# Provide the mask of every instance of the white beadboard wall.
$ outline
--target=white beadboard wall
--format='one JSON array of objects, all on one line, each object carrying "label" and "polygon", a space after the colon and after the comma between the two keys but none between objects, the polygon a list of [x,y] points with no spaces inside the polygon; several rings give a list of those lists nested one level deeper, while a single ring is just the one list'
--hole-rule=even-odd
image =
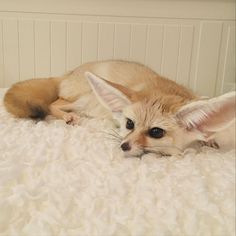
[{"label": "white beadboard wall", "polygon": [[159,73],[167,77],[191,88],[201,95],[213,96],[231,90],[235,89],[235,1],[180,1],[176,0],[162,1],[147,1],[137,0],[117,1],[73,0],[47,1],[21,0],[21,4],[16,0],[0,0],[0,87],[8,87],[12,84],[29,78],[55,76],[63,73],[74,68],[82,63],[90,61],[112,59],[123,59],[141,62],[149,66]]}]

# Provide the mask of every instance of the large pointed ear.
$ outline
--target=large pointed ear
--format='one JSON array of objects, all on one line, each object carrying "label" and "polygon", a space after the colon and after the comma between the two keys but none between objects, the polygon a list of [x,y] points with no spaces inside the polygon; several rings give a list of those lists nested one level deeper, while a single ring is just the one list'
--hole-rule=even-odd
[{"label": "large pointed ear", "polygon": [[133,95],[135,92],[119,84],[116,84],[112,82],[103,79],[90,72],[86,72],[85,75],[93,91],[96,95],[98,99],[101,103],[103,105],[107,108],[113,112],[120,112],[124,109],[123,108],[131,104],[131,99]]},{"label": "large pointed ear", "polygon": [[212,132],[216,132],[229,126],[236,116],[236,92],[231,92],[224,95],[214,98],[206,100],[198,101],[193,102],[184,106],[177,112],[176,117],[181,124],[188,130],[196,129],[200,131],[205,133]]}]

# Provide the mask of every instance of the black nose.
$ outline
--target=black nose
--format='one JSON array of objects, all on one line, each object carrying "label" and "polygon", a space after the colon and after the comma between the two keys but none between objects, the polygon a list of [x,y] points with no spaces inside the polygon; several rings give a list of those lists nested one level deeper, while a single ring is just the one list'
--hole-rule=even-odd
[{"label": "black nose", "polygon": [[128,151],[132,148],[131,147],[128,142],[126,142],[121,145],[121,149],[124,151]]}]

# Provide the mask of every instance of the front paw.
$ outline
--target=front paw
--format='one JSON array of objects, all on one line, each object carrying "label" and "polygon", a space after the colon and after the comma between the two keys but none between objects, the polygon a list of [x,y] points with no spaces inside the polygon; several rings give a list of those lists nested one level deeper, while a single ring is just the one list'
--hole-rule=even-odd
[{"label": "front paw", "polygon": [[68,113],[66,113],[63,117],[63,118],[67,124],[71,125],[75,125],[79,124],[80,118],[76,113],[70,112]]},{"label": "front paw", "polygon": [[211,139],[213,140],[204,141],[200,141],[200,143],[202,146],[206,146],[211,147],[217,149],[219,149],[219,145],[218,144],[215,140]]}]

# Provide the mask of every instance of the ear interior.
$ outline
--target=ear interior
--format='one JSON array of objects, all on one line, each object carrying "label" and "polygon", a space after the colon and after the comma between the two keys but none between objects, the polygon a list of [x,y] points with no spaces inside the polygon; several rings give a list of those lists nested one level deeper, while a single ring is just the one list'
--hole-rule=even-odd
[{"label": "ear interior", "polygon": [[92,73],[86,71],[85,75],[93,91],[102,105],[106,106],[105,107],[113,112],[118,112],[122,111],[124,107],[129,105],[131,103],[129,98],[125,91],[129,91],[124,87],[120,85],[113,83],[112,83],[101,78]]},{"label": "ear interior", "polygon": [[176,116],[179,121],[183,125],[189,130],[193,129],[197,129],[204,132],[216,132],[227,127],[235,118],[236,109],[235,98],[236,100],[235,92],[231,92],[221,96],[207,100],[201,101],[196,101],[186,105],[177,112]]}]

